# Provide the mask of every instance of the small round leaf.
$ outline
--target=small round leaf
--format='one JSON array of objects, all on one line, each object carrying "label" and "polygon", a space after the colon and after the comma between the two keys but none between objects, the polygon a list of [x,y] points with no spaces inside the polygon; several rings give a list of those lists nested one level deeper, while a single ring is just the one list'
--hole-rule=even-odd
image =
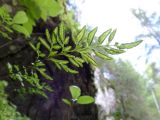
[{"label": "small round leaf", "polygon": [[24,11],[21,11],[17,12],[18,13],[14,16],[13,20],[13,23],[19,24],[23,24],[27,22],[28,22],[28,18],[25,12]]},{"label": "small round leaf", "polygon": [[94,102],[95,100],[93,97],[89,96],[80,96],[77,101],[78,104],[89,104]]},{"label": "small round leaf", "polygon": [[81,92],[80,88],[77,86],[75,86],[73,85],[69,87],[70,91],[71,94],[73,99],[76,99],[80,96]]}]

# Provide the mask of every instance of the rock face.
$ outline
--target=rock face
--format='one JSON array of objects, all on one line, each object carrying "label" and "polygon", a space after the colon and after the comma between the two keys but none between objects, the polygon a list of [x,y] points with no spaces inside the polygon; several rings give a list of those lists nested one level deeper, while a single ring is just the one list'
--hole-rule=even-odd
[{"label": "rock face", "polygon": [[[82,94],[94,96],[96,91],[92,77],[91,69],[89,65],[85,64],[83,68],[78,68],[79,74],[74,75],[67,73],[63,70],[59,70],[54,66],[52,64],[46,63],[47,67],[47,71],[54,79],[53,81],[49,81],[42,79],[42,81],[48,82],[48,84],[52,87],[54,91],[49,93],[50,92],[47,93],[48,99],[46,99],[40,96],[34,95],[26,95],[23,97],[18,96],[18,94],[14,92],[15,85],[18,89],[18,84],[14,81],[9,78],[7,74],[6,63],[9,62],[13,64],[17,64],[24,65],[30,64],[34,59],[34,54],[31,49],[27,46],[21,41],[17,41],[9,44],[13,46],[5,46],[2,48],[0,50],[3,54],[4,55],[0,57],[0,80],[4,79],[8,81],[9,85],[7,89],[8,94],[9,94],[8,98],[12,103],[16,105],[18,110],[22,113],[25,114],[31,118],[31,120],[97,120],[97,109],[96,105],[93,104],[89,105],[80,105],[82,106],[77,105],[70,107],[63,103],[61,99],[64,98],[71,98],[70,94],[69,93],[69,86],[72,85],[76,85],[80,87],[82,91]],[[9,47],[16,48],[16,49],[13,53],[13,50]],[[0,43],[2,45],[6,44],[7,42],[3,43]],[[35,28],[35,30],[39,30],[41,29]]]}]

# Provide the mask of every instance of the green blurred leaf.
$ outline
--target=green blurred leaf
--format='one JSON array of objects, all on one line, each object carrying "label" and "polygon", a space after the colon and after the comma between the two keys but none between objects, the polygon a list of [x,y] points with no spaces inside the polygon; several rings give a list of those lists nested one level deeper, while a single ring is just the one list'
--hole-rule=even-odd
[{"label": "green blurred leaf", "polygon": [[37,50],[35,46],[30,42],[29,43],[29,44],[34,51],[37,52]]},{"label": "green blurred leaf", "polygon": [[108,43],[110,43],[113,39],[115,35],[117,30],[116,29],[112,31],[108,39]]},{"label": "green blurred leaf", "polygon": [[72,58],[68,58],[71,63],[77,67],[79,67],[79,64]]},{"label": "green blurred leaf", "polygon": [[52,57],[56,55],[57,53],[57,51],[52,51],[49,53],[49,57]]},{"label": "green blurred leaf", "polygon": [[144,40],[139,40],[139,41],[128,43],[123,44],[119,45],[116,46],[120,49],[129,49],[137,46]]},{"label": "green blurred leaf", "polygon": [[71,102],[67,99],[63,98],[62,101],[66,104],[70,106],[71,106]]},{"label": "green blurred leaf", "polygon": [[97,31],[98,27],[94,28],[91,32],[89,32],[87,39],[89,46],[91,44],[94,38],[95,34]]},{"label": "green blurred leaf", "polygon": [[76,74],[78,73],[78,71],[70,68],[68,70],[69,73]]},{"label": "green blurred leaf", "polygon": [[13,33],[13,31],[10,27],[6,26],[3,26],[6,31],[12,33]]},{"label": "green blurred leaf", "polygon": [[67,45],[69,42],[69,37],[66,37],[64,41],[64,45]]},{"label": "green blurred leaf", "polygon": [[69,52],[72,48],[72,46],[67,46],[63,48],[63,51]]},{"label": "green blurred leaf", "polygon": [[77,101],[78,104],[90,104],[94,102],[95,100],[93,97],[89,96],[85,95],[87,96],[80,96]]},{"label": "green blurred leaf", "polygon": [[56,50],[62,49],[61,48],[61,46],[56,44],[51,47]]},{"label": "green blurred leaf", "polygon": [[88,64],[88,62],[94,65],[95,66],[97,66],[97,64],[94,59],[90,56],[86,54],[81,54],[83,59],[86,61],[84,62],[87,62]]},{"label": "green blurred leaf", "polygon": [[121,49],[109,48],[105,48],[105,51],[109,54],[114,54],[112,55],[124,53],[125,51]]},{"label": "green blurred leaf", "polygon": [[27,37],[31,36],[30,35],[26,28],[25,27],[20,25],[15,24],[11,26],[13,27],[12,28],[20,33],[22,33]]},{"label": "green blurred leaf", "polygon": [[[55,0],[47,0],[46,7],[47,8],[48,15],[53,17],[59,15],[62,12],[63,9],[62,8],[61,5],[57,2]],[[42,2],[41,3],[43,3],[44,2],[44,0],[42,0]],[[45,0],[46,1],[46,0]]]},{"label": "green blurred leaf", "polygon": [[71,85],[69,88],[71,94],[73,99],[76,99],[74,100],[79,99],[77,98],[81,95],[81,91],[79,87],[77,86]]},{"label": "green blurred leaf", "polygon": [[99,36],[98,41],[101,45],[102,44],[106,38],[110,33],[112,30],[113,29],[110,29],[106,31]]},{"label": "green blurred leaf", "polygon": [[48,44],[43,38],[39,37],[39,39],[43,46],[50,51],[50,46]]},{"label": "green blurred leaf", "polygon": [[68,67],[67,65],[61,64],[61,66],[65,71],[73,74],[77,74],[79,72],[75,70]]},{"label": "green blurred leaf", "polygon": [[83,63],[84,63],[84,60],[83,59],[79,57],[75,57],[75,60],[80,62]]},{"label": "green blurred leaf", "polygon": [[9,73],[12,73],[13,71],[12,65],[9,63],[7,63],[7,67],[9,71]]},{"label": "green blurred leaf", "polygon": [[54,63],[64,64],[68,64],[69,62],[66,60],[60,60],[52,58],[48,59]]},{"label": "green blurred leaf", "polygon": [[18,11],[14,17],[12,22],[18,24],[23,24],[27,22],[28,20],[28,18],[25,12],[23,11]]},{"label": "green blurred leaf", "polygon": [[94,51],[95,54],[99,57],[105,60],[111,60],[113,59],[109,56],[105,54],[98,52]]},{"label": "green blurred leaf", "polygon": [[51,43],[52,43],[50,34],[48,29],[46,29],[45,32],[46,37],[48,42]]},{"label": "green blurred leaf", "polygon": [[86,26],[84,26],[78,34],[75,42],[77,43],[81,41],[85,34],[86,30]]},{"label": "green blurred leaf", "polygon": [[36,49],[39,50],[40,50],[41,44],[39,41],[36,45]]},{"label": "green blurred leaf", "polygon": [[62,42],[63,42],[65,38],[64,29],[64,23],[63,22],[59,25],[58,30],[59,36]]},{"label": "green blurred leaf", "polygon": [[47,79],[48,80],[53,80],[53,78],[48,75],[41,69],[38,69],[37,67],[37,69],[43,77]]},{"label": "green blurred leaf", "polygon": [[[52,38],[51,41],[52,39],[52,44],[53,44],[57,43],[55,31],[53,31],[52,34]],[[55,29],[56,29],[56,28],[55,27]]]}]

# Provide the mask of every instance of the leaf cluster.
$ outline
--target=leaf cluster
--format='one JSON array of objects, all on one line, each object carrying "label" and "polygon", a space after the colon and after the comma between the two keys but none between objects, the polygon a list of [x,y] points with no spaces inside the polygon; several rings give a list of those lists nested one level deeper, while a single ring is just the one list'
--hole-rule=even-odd
[{"label": "leaf cluster", "polygon": [[23,11],[18,11],[14,17],[10,17],[12,16],[10,15],[8,10],[5,6],[1,6],[3,7],[0,7],[0,34],[5,38],[10,39],[12,38],[8,35],[14,32],[15,31],[20,32],[18,33],[22,33],[26,36],[30,36],[29,35],[25,29],[22,25],[23,24],[27,22],[28,20],[26,13]]},{"label": "leaf cluster", "polygon": [[20,6],[23,6],[25,11],[27,15],[28,21],[24,24],[23,25],[28,32],[30,34],[31,34],[34,26],[36,26],[36,22],[40,19],[43,19],[41,20],[45,21],[49,18],[47,17],[54,17],[60,14],[61,12],[62,14],[62,9],[61,5],[57,2],[56,1],[56,0],[29,0],[31,1],[25,0],[18,0]]},{"label": "leaf cluster", "polygon": [[[46,93],[45,95],[45,91],[50,91],[50,92],[52,91],[51,87],[47,84],[43,82],[41,82],[39,76],[38,77],[38,72],[42,75],[46,77],[46,78],[53,79],[45,73],[45,69],[44,67],[40,67],[40,66],[44,66],[44,64],[39,61],[34,63],[33,64],[30,69],[23,66],[22,68],[17,65],[10,65],[12,64],[8,63],[8,68],[10,77],[14,80],[19,82],[20,83],[20,87],[17,89],[15,90],[17,91],[21,94],[25,94],[27,93],[32,94],[36,94],[41,95],[47,98]],[[39,70],[38,68],[39,66]]]},{"label": "leaf cluster", "polygon": [[71,100],[63,98],[62,101],[68,105],[71,106],[73,104],[90,104],[94,102],[95,101],[93,97],[87,95],[81,96],[81,89],[77,86],[71,85],[69,88],[71,96],[72,96]]},{"label": "leaf cluster", "polygon": [[[130,43],[121,44],[115,43],[115,45],[110,45],[116,33],[116,30],[111,31],[113,30],[110,29],[106,31],[99,36],[97,40],[95,40],[95,35],[97,31],[97,27],[92,30],[88,33],[87,32],[86,26],[83,27],[74,37],[70,38],[69,36],[65,35],[66,31],[65,24],[63,22],[50,33],[48,29],[47,28],[45,34],[45,38],[43,37],[39,37],[36,43],[31,42],[29,43],[32,49],[36,52],[37,56],[37,60],[43,61],[47,61],[52,63],[56,66],[61,70],[66,70],[64,71],[74,74],[79,72],[74,68],[76,67],[83,67],[83,63],[89,63],[96,66],[97,65],[95,61],[92,56],[93,53],[100,58],[106,60],[112,60],[112,58],[110,55],[120,54],[126,51],[124,50],[127,49],[132,48],[140,44],[143,41],[138,41]],[[108,39],[106,43],[107,44],[104,44],[104,40]],[[73,69],[72,65],[73,66],[75,66]]]},{"label": "leaf cluster", "polygon": [[8,39],[10,39],[12,38],[8,35],[15,31],[19,33],[22,33],[26,37],[30,37],[30,36],[32,33],[33,28],[36,24],[36,22],[40,19],[44,19],[42,20],[46,21],[48,17],[54,17],[61,13],[62,9],[62,8],[59,3],[58,3],[54,0],[29,0],[31,1],[25,0],[17,0],[19,1],[14,1],[16,2],[14,7],[19,7],[20,5],[23,9],[19,11],[18,10],[14,16],[10,15],[10,10],[12,7],[8,5],[4,5],[1,7],[0,8],[0,34],[4,37]]}]

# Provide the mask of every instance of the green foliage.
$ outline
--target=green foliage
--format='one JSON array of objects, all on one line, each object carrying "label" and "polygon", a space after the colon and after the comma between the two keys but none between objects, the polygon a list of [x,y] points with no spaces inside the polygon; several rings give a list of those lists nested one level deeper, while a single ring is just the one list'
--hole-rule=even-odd
[{"label": "green foliage", "polygon": [[10,15],[8,10],[5,6],[1,6],[3,7],[0,7],[0,34],[5,38],[10,39],[12,38],[8,35],[11,33],[13,33],[14,30],[25,35],[27,38],[29,35],[29,34],[27,30],[22,24],[24,24],[28,22],[28,18],[25,12],[23,11],[18,11],[14,17],[10,17],[12,16]]},{"label": "green foliage", "polygon": [[[113,30],[110,29],[100,35],[100,36],[96,42],[93,41],[97,30],[97,27],[92,30],[87,34],[86,26],[83,27],[75,37],[71,38],[65,35],[65,25],[63,22],[53,31],[51,35],[47,29],[46,30],[46,39],[39,37],[39,41],[35,44],[30,42],[30,45],[37,54],[37,59],[41,59],[49,61],[56,65],[59,69],[62,69],[70,73],[79,73],[76,70],[68,66],[71,64],[77,67],[83,67],[83,62],[90,63],[96,66],[96,63],[92,57],[91,55],[93,52],[97,56],[105,60],[112,60],[112,57],[108,55],[111,54],[109,55],[115,54],[119,54],[124,52],[126,51],[122,50],[127,48],[121,46],[125,44],[123,44],[119,46],[114,44],[113,48],[110,44],[115,35],[116,31],[116,30],[111,31]],[[142,41],[138,41],[138,44],[137,43],[127,43],[127,45],[125,46],[130,46],[130,48],[134,47],[139,44]],[[104,40],[107,38],[108,35],[108,43],[105,45],[103,45]],[[41,47],[45,48],[47,52],[45,54],[42,50]],[[62,57],[60,56],[65,56],[65,58],[63,59],[58,59]],[[71,39],[72,41],[74,45],[70,45]],[[87,37],[87,39],[84,38]]]},{"label": "green foliage", "polygon": [[14,17],[13,19],[13,23],[22,24],[26,23],[27,21],[28,23],[28,18],[25,12],[23,11],[18,11]]},{"label": "green foliage", "polygon": [[120,49],[129,49],[137,46],[144,40],[140,40],[135,42],[122,44],[118,45],[119,44],[115,45]]},{"label": "green foliage", "polygon": [[49,16],[54,17],[58,15],[60,14],[58,13],[63,12],[60,10],[62,10],[61,6],[54,0],[30,0],[31,1],[25,0],[19,0],[20,5],[24,6],[28,9],[26,11],[28,15],[28,17],[34,20],[37,20],[41,18],[45,21],[46,21]]},{"label": "green foliage", "polygon": [[17,11],[15,15],[15,16],[12,17],[9,12],[9,11],[5,5],[1,7],[0,8],[0,34],[5,38],[10,39],[12,38],[8,35],[11,33],[13,33],[13,31],[16,31],[23,34],[26,37],[30,37],[31,33],[32,33],[33,27],[34,26],[36,25],[36,21],[40,19],[41,18],[45,21],[46,21],[48,17],[54,17],[61,13],[62,12],[62,8],[61,8],[60,4],[53,0],[45,0],[45,2],[42,0],[30,0],[32,1],[24,0],[19,0],[19,1],[18,5],[21,6],[25,7],[24,11]]},{"label": "green foliage", "polygon": [[12,22],[11,23],[12,19],[9,14],[6,8],[3,6],[4,7],[0,7],[0,35],[4,37],[5,38],[11,39],[6,32],[6,31],[10,33],[12,33],[13,32],[10,26]]},{"label": "green foliage", "polygon": [[100,36],[98,39],[99,43],[103,43],[107,36],[111,33],[112,29],[110,29],[106,31],[102,34]]},{"label": "green foliage", "polygon": [[[10,65],[12,64],[8,63],[9,74],[12,79],[19,82],[20,84],[20,88],[19,88],[15,90],[22,94],[36,94],[41,95],[47,98],[46,94],[45,93],[46,90],[51,92],[52,90],[50,86],[48,84],[41,82],[38,76],[37,72],[38,72],[44,77],[47,79],[48,77],[48,79],[52,79],[51,77],[46,74],[45,73],[45,68],[43,68],[44,64],[38,61],[39,62],[34,63],[33,66],[29,66],[32,67],[36,66],[36,68],[34,68],[30,70],[29,70],[25,67],[20,68],[18,65]],[[38,69],[37,67],[42,67]]]},{"label": "green foliage", "polygon": [[81,89],[79,87],[75,86],[74,87],[73,85],[69,87],[70,91],[71,94],[73,99],[77,99],[79,97],[81,93]]},{"label": "green foliage", "polygon": [[66,104],[70,106],[72,105],[71,101],[67,99],[63,98],[62,101]]},{"label": "green foliage", "polygon": [[70,106],[73,104],[77,103],[78,104],[90,104],[94,102],[95,101],[93,97],[85,95],[83,96],[81,96],[81,89],[77,86],[71,85],[69,88],[72,98],[70,100],[68,99],[63,98],[62,101],[66,104]]},{"label": "green foliage", "polygon": [[18,0],[20,5],[24,7],[25,7],[25,11],[27,14],[28,19],[29,19],[27,23],[23,24],[23,25],[31,35],[33,27],[34,26],[36,25],[36,21],[40,19],[40,18],[44,20],[45,22],[48,18],[49,17],[54,17],[60,14],[61,12],[62,14],[62,9],[61,5],[54,0],[29,0],[31,1],[25,0]]},{"label": "green foliage", "polygon": [[16,111],[16,107],[12,104],[8,102],[6,92],[5,94],[4,89],[7,85],[8,84],[4,81],[0,81],[0,120],[29,120],[29,118],[23,116],[22,117],[20,113]]},{"label": "green foliage", "polygon": [[94,102],[94,98],[90,96],[86,96],[88,95],[84,96],[80,96],[77,101],[78,104],[89,104]]}]

